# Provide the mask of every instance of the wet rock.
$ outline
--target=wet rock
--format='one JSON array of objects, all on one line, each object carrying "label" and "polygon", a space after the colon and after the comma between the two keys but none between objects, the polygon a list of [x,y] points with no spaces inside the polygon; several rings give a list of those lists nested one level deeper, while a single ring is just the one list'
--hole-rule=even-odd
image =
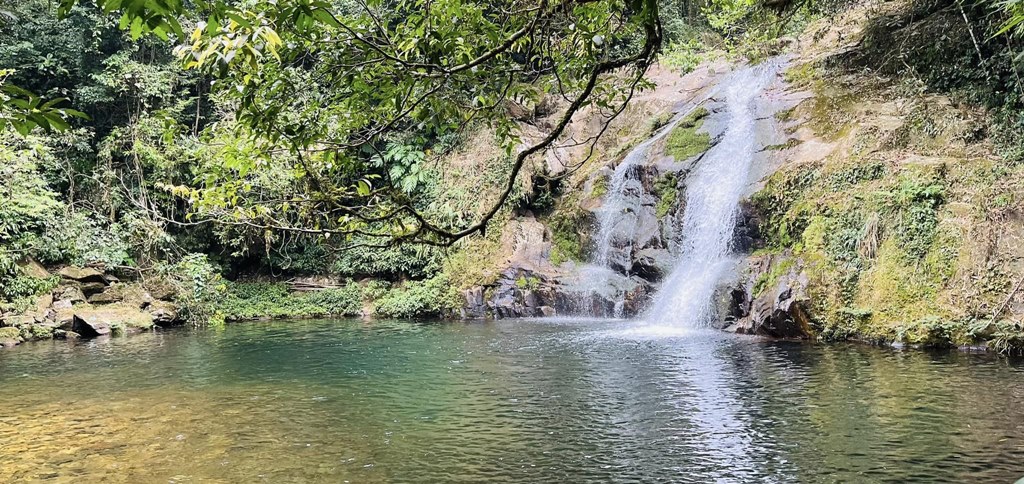
[{"label": "wet rock", "polygon": [[543,307],[556,305],[560,293],[556,287],[558,283],[539,273],[519,268],[521,269],[509,269],[502,273],[494,289],[493,296],[485,303],[496,319],[543,316]]},{"label": "wet rock", "polygon": [[673,264],[673,256],[665,249],[659,249],[649,248],[637,251],[634,255],[633,273],[649,282],[656,282],[661,280],[671,271]]},{"label": "wet rock", "polygon": [[111,334],[111,324],[96,314],[83,316],[75,314],[73,320],[72,331],[79,334],[85,338],[89,338]]},{"label": "wet rock", "polygon": [[63,339],[71,341],[76,340],[81,338],[81,335],[72,331],[60,329],[55,329],[53,335],[54,339]]},{"label": "wet rock", "polygon": [[522,298],[523,300],[523,304],[526,308],[535,309],[540,307],[539,300],[536,292],[532,290],[524,290]]},{"label": "wet rock", "polygon": [[155,325],[163,327],[174,325],[179,321],[179,317],[176,306],[165,301],[156,301],[148,309],[149,313],[152,317],[152,321]]},{"label": "wet rock", "polygon": [[634,241],[633,246],[639,249],[658,248],[662,248],[664,245],[661,238],[661,227],[653,207],[644,207],[637,213],[636,224],[636,229],[634,233]]},{"label": "wet rock", "polygon": [[62,278],[84,283],[98,283],[106,285],[106,280],[103,273],[95,269],[89,268],[83,268],[70,266],[60,269],[58,273]]},{"label": "wet rock", "polygon": [[[736,303],[732,316],[739,318],[726,330],[740,333],[761,335],[779,338],[807,338],[811,333],[810,301],[807,291],[809,281],[807,275],[800,269],[801,265],[798,260],[788,271],[780,275],[757,295],[750,294],[753,284],[748,284],[742,290],[745,294],[736,294],[737,287],[729,294]],[[751,280],[763,279],[777,264],[792,263],[787,256],[765,257],[752,265]],[[744,314],[748,307],[748,314]]]},{"label": "wet rock", "polygon": [[557,311],[553,307],[549,306],[540,306],[539,309],[542,316],[547,317],[552,317],[557,315]]},{"label": "wet rock", "polygon": [[651,294],[650,286],[644,280],[634,276],[631,280],[634,284],[630,289],[625,291],[623,295],[622,312],[622,316],[629,317],[637,315],[645,308]]},{"label": "wet rock", "polygon": [[487,311],[487,306],[485,302],[484,292],[485,290],[483,286],[475,286],[463,291],[463,295],[465,302],[461,312],[462,318],[469,319],[481,319],[486,317]]},{"label": "wet rock", "polygon": [[759,229],[760,225],[760,219],[757,211],[749,201],[744,201],[740,204],[740,208],[737,218],[737,222],[734,232],[732,243],[734,250],[744,253],[752,252],[757,249],[762,245],[759,241],[761,240]]},{"label": "wet rock", "polygon": [[6,339],[0,339],[0,348],[12,348],[20,344],[22,342],[18,339],[4,338]]}]

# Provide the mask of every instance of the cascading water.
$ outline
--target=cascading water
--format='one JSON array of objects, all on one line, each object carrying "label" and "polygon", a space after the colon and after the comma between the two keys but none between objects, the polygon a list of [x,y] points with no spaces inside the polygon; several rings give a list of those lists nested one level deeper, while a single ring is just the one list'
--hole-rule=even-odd
[{"label": "cascading water", "polygon": [[714,315],[712,302],[716,285],[729,265],[729,257],[738,207],[758,145],[755,139],[755,101],[779,74],[782,60],[774,60],[737,71],[724,80],[719,91],[724,97],[729,120],[720,142],[708,151],[687,180],[686,204],[681,234],[680,257],[671,274],[665,279],[644,316],[645,322],[661,326],[699,327],[708,324]]},{"label": "cascading water", "polygon": [[[613,278],[625,278],[622,274],[616,272],[616,267],[627,267],[632,253],[632,236],[637,227],[637,216],[645,192],[638,167],[647,162],[651,145],[665,137],[701,103],[696,101],[692,108],[678,114],[649,138],[632,149],[615,169],[608,181],[607,191],[597,217],[596,255],[593,262],[580,270],[584,282],[579,286],[583,291],[583,310],[593,316],[604,316],[604,311],[594,311],[594,296],[610,290]],[[625,293],[618,291],[612,312],[612,317],[622,317]]]},{"label": "cascading water", "polygon": [[[636,215],[645,192],[639,176],[638,167],[647,160],[651,146],[663,138],[684,118],[693,111],[692,109],[678,114],[650,138],[634,148],[626,156],[616,167],[609,180],[605,198],[597,215],[598,231],[595,238],[595,257],[592,263],[581,270],[585,282],[584,288],[583,309],[592,315],[600,316],[603,314],[593,314],[593,296],[611,287],[611,278],[620,277],[614,266],[627,266],[632,251],[631,237],[637,225]],[[623,293],[619,292],[613,312],[613,317],[621,317],[623,308]]]}]

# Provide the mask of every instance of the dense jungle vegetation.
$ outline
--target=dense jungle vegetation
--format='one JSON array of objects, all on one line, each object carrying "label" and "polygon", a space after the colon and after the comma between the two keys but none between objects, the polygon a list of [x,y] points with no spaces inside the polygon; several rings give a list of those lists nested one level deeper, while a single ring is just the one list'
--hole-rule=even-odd
[{"label": "dense jungle vegetation", "polygon": [[[163,277],[180,287],[179,300],[195,321],[246,316],[358,312],[361,291],[374,291],[378,313],[397,316],[439,314],[458,305],[454,293],[483,252],[461,250],[468,243],[494,243],[492,228],[517,210],[548,208],[560,189],[560,177],[537,173],[523,180],[523,164],[556,141],[570,118],[581,109],[598,109],[612,120],[638,91],[650,87],[643,74],[656,60],[683,72],[718,54],[756,59],[778,52],[806,22],[842,10],[842,2],[825,3],[743,0],[621,0],[472,2],[464,0],[179,2],[175,0],[26,1],[6,4],[0,13],[0,103],[0,289],[4,311],[14,311],[57,283],[53,278],[37,277],[23,269],[27,259],[49,265],[97,266],[145,277]],[[1024,104],[1018,71],[1024,54],[1018,36],[1024,29],[1024,2],[963,2],[933,0],[917,2],[909,16],[878,16],[873,55],[850,61],[850,65],[916,80],[925,87],[989,109],[992,121],[987,131],[1010,164],[1024,159]],[[240,281],[319,274],[349,279],[379,281],[260,310],[252,309],[281,291],[280,285]],[[446,162],[482,130],[497,139],[483,173],[469,173]],[[937,40],[899,28],[938,11],[954,12],[964,23]],[[541,113],[554,120],[527,137],[522,126]]]}]

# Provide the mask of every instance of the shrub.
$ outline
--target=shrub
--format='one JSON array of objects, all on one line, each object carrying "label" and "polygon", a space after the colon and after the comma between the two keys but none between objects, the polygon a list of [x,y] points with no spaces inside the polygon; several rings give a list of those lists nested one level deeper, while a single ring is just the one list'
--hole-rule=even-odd
[{"label": "shrub", "polygon": [[445,312],[456,309],[460,304],[458,294],[450,284],[446,276],[442,275],[423,281],[409,281],[389,291],[382,297],[376,301],[376,314],[383,316],[401,318],[426,317],[442,316]]},{"label": "shrub", "polygon": [[223,295],[225,288],[220,274],[216,267],[208,261],[207,256],[203,254],[189,254],[173,264],[161,264],[157,266],[158,273],[165,278],[176,290],[175,301],[179,307],[179,314],[186,321],[194,325],[206,325],[220,320],[216,316],[216,305]]},{"label": "shrub", "polygon": [[259,282],[233,282],[227,284],[224,296],[215,304],[216,312],[231,320],[240,320],[266,318],[301,318],[331,316],[348,316],[361,314],[362,300],[362,291],[358,284],[351,282],[340,288],[333,288],[308,292],[292,292],[285,283]]}]

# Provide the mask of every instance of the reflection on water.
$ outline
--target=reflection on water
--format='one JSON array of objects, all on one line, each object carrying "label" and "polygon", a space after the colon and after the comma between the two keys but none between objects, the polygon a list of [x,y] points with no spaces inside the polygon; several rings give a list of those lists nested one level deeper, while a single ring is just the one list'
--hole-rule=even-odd
[{"label": "reflection on water", "polygon": [[480,482],[630,481],[719,482],[1010,482],[1024,475],[1024,367],[1019,362],[955,353],[899,352],[877,348],[763,341],[708,332],[642,328],[620,321],[537,320],[463,324],[428,324],[403,322],[313,321],[229,325],[224,331],[179,331],[71,345],[60,343],[28,344],[0,355],[0,482],[44,479],[53,482]]}]

